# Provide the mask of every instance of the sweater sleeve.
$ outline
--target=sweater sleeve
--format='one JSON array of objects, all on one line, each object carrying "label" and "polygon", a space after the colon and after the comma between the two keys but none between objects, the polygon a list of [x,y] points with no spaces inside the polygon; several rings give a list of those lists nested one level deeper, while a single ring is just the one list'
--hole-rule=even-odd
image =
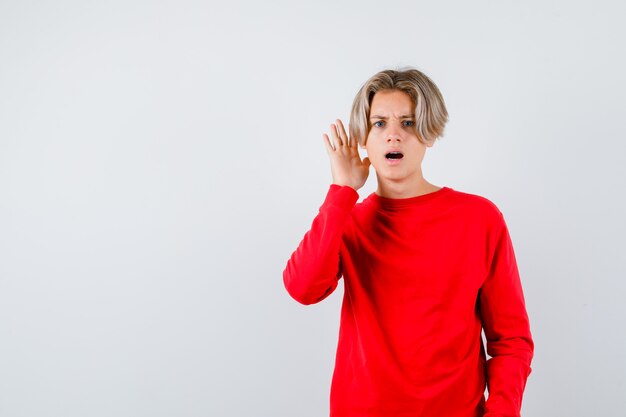
[{"label": "sweater sleeve", "polygon": [[313,304],[321,301],[334,291],[342,274],[339,255],[344,228],[350,218],[352,209],[358,199],[358,194],[352,187],[333,185],[329,188],[326,198],[312,224],[310,229],[305,235],[298,247],[292,254],[283,273],[283,280],[286,290],[294,299],[303,304]]},{"label": "sweater sleeve", "polygon": [[495,243],[489,246],[494,248],[491,259],[489,273],[480,291],[479,303],[487,347],[487,352],[491,357],[487,362],[487,381],[489,394],[485,406],[485,417],[519,417],[524,389],[531,370],[530,366],[534,349],[524,297],[511,239],[502,214],[499,212],[499,223],[495,237]]}]

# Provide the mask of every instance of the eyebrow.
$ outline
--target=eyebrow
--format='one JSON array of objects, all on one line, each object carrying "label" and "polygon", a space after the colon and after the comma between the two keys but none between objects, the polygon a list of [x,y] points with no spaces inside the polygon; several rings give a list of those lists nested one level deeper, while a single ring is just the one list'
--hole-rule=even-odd
[{"label": "eyebrow", "polygon": [[[384,116],[377,115],[373,115],[369,118],[372,119],[376,119],[387,120],[388,118]],[[414,114],[410,114],[408,115],[404,115],[400,116],[401,119],[414,118],[415,118],[415,116]]]}]

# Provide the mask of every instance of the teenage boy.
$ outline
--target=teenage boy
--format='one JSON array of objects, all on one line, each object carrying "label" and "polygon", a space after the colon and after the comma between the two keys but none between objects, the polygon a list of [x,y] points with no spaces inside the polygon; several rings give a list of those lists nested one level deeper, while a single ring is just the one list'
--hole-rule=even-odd
[{"label": "teenage boy", "polygon": [[[283,274],[285,288],[294,299],[305,305],[320,302],[335,290],[342,276],[345,282],[337,351],[330,395],[330,417],[519,417],[525,383],[530,372],[534,346],[512,243],[501,211],[486,198],[431,184],[424,177],[420,166],[426,151],[442,133],[449,116],[439,89],[426,75],[414,69],[381,71],[368,80],[356,95],[351,112],[349,137],[339,119],[331,127],[331,137],[322,135],[330,160],[333,182],[310,228],[289,260]],[[377,191],[358,204],[358,191],[367,180],[370,165],[376,170]],[[357,143],[366,149],[368,157],[360,159]],[[480,334],[484,329],[488,361]],[[485,387],[489,394],[485,401]]]}]

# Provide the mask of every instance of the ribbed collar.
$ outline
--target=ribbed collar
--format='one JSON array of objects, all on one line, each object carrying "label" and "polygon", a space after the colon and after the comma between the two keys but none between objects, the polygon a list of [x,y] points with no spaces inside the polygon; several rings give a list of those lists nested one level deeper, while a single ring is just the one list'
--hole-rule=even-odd
[{"label": "ribbed collar", "polygon": [[367,202],[376,208],[393,211],[409,208],[421,205],[432,200],[447,194],[453,190],[451,187],[443,186],[442,188],[436,191],[414,197],[397,199],[382,197],[374,193],[370,194],[364,202]]}]

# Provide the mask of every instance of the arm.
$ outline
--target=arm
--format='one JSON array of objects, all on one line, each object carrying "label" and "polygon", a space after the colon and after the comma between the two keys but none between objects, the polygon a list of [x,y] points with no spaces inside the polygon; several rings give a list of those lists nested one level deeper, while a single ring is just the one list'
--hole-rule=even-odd
[{"label": "arm", "polygon": [[487,343],[487,352],[491,358],[487,363],[487,381],[489,394],[485,407],[484,417],[519,417],[524,389],[531,370],[530,366],[534,349],[524,297],[512,244],[508,229],[500,212],[499,224],[495,238],[494,252],[491,260],[489,274],[481,289],[479,298],[481,315]]},{"label": "arm", "polygon": [[344,228],[350,218],[352,208],[358,199],[358,194],[353,188],[345,186],[331,185],[325,200],[313,222],[311,228],[305,235],[298,247],[291,256],[283,273],[283,279],[286,289],[293,298],[303,304],[312,304],[321,301],[334,291],[342,274],[340,264],[339,252]]},{"label": "arm", "polygon": [[342,274],[339,255],[342,237],[345,226],[350,219],[351,211],[358,198],[357,190],[364,185],[368,175],[369,160],[360,158],[355,141],[350,141],[340,120],[331,126],[332,142],[326,133],[323,137],[330,161],[333,180],[325,200],[313,222],[312,226],[291,256],[283,273],[284,284],[291,297],[304,304],[311,304],[321,301],[334,291]]}]

